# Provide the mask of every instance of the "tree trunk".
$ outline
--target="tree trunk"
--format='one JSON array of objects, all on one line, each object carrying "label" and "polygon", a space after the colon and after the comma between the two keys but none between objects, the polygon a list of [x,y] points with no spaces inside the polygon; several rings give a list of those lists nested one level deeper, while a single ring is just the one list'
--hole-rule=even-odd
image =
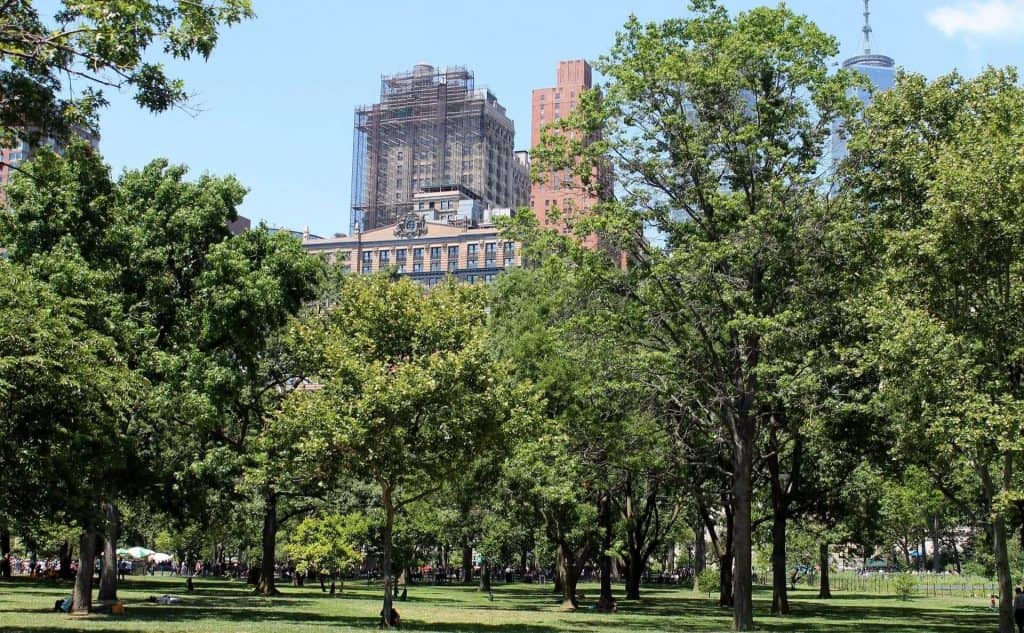
[{"label": "tree trunk", "polygon": [[11,578],[12,572],[10,559],[11,549],[11,536],[8,524],[4,523],[0,525],[0,556],[3,560],[0,563],[0,575],[5,578]]},{"label": "tree trunk", "polygon": [[[992,509],[993,553],[995,557],[999,597],[999,633],[1014,633],[1015,629],[1013,600],[1014,594],[1008,554],[1006,520],[1003,512]],[[986,464],[978,467],[987,506],[991,509],[996,496],[996,492]],[[1003,455],[1003,489],[1007,491],[1012,483],[1013,459],[1011,455]]]},{"label": "tree trunk", "polygon": [[772,528],[772,578],[773,594],[771,611],[772,615],[786,615],[790,613],[787,590],[786,532],[786,518],[784,508],[778,508],[774,514]]},{"label": "tree trunk", "polygon": [[275,585],[275,565],[277,525],[277,494],[273,492],[268,492],[265,497],[264,523],[262,533],[262,555],[259,584],[256,592],[266,596],[272,596],[280,594]]},{"label": "tree trunk", "polygon": [[568,548],[564,543],[559,543],[558,548],[563,552],[559,559],[561,568],[556,573],[562,577],[562,610],[576,610],[579,606],[576,596],[579,571],[573,556],[569,553]]},{"label": "tree trunk", "polygon": [[524,575],[528,569],[528,557],[529,549],[525,541],[521,543],[520,551],[520,555],[519,568]]},{"label": "tree trunk", "polygon": [[61,579],[66,580],[70,580],[74,578],[71,569],[73,551],[72,544],[66,540],[60,543],[59,552],[59,570],[58,574]]},{"label": "tree trunk", "polygon": [[[610,493],[606,492],[602,497],[601,506],[601,521],[604,531],[599,559],[600,571],[600,593],[597,604],[597,611],[610,612],[615,608],[615,602],[612,590],[611,580],[612,568],[612,559],[609,553],[612,546],[612,537],[613,525]],[[639,584],[636,586],[636,599],[639,599]]]},{"label": "tree trunk", "polygon": [[[744,402],[743,411],[736,416],[735,423],[734,452],[734,531],[733,618],[733,631],[748,631],[754,628],[752,608],[752,525],[751,517],[754,422],[749,413],[752,403]],[[753,400],[753,395],[749,393],[743,395],[744,401]]]},{"label": "tree trunk", "polygon": [[92,589],[92,580],[94,571],[95,555],[94,557],[96,536],[95,532],[87,529],[81,533],[79,543],[79,559],[78,570],[73,591],[73,612],[77,614],[87,614],[91,611]]},{"label": "tree trunk", "polygon": [[103,549],[103,559],[98,598],[101,601],[113,601],[117,599],[118,568],[117,545],[120,536],[121,526],[121,517],[117,507],[114,503],[105,502],[101,505],[105,516],[105,529]]},{"label": "tree trunk", "polygon": [[942,561],[940,537],[940,520],[938,515],[935,515],[932,519],[932,531],[933,553],[933,562],[932,571],[939,574],[942,570]]},{"label": "tree trunk", "polygon": [[563,589],[563,579],[560,572],[560,558],[556,553],[556,558],[553,577],[552,578],[553,591],[555,594],[562,595]]},{"label": "tree trunk", "polygon": [[959,553],[959,549],[957,545],[956,540],[955,534],[953,534],[951,540],[951,546],[954,558],[954,562],[956,571],[958,575],[962,574],[960,554]]},{"label": "tree trunk", "polygon": [[694,545],[694,552],[693,569],[695,577],[706,568],[707,560],[707,553],[705,537],[705,530],[702,518],[698,516],[694,529],[695,536]]},{"label": "tree trunk", "polygon": [[393,606],[392,579],[393,531],[395,510],[392,495],[393,491],[389,485],[385,484],[382,488],[382,503],[385,514],[385,523],[383,537],[383,550],[382,571],[384,575],[384,597],[381,615],[381,625],[385,628],[391,628],[399,624],[392,619]]},{"label": "tree trunk", "polygon": [[829,599],[833,597],[830,590],[829,565],[829,557],[828,544],[823,542],[819,544],[820,584],[818,599]]},{"label": "tree trunk", "polygon": [[642,580],[642,567],[631,561],[627,569],[627,573],[625,586],[626,592],[626,599],[637,600],[640,598],[640,587]]},{"label": "tree trunk", "polygon": [[491,592],[492,590],[490,567],[489,561],[483,560],[481,564],[481,569],[479,585],[479,592]]},{"label": "tree trunk", "polygon": [[462,568],[463,584],[472,584],[473,581],[472,576],[473,563],[472,556],[472,549],[469,544],[468,539],[462,543]]},{"label": "tree trunk", "polygon": [[733,515],[731,510],[728,506],[725,510],[726,520],[726,541],[723,555],[719,558],[720,574],[720,590],[719,605],[723,607],[732,607],[734,603],[734,575],[733,577],[735,543],[734,538],[734,528]]}]

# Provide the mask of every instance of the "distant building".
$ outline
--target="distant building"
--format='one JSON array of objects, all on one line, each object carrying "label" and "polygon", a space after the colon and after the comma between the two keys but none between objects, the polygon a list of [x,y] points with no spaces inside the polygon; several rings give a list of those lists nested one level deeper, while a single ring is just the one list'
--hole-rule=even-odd
[{"label": "distant building", "polygon": [[233,235],[238,235],[251,229],[251,220],[244,216],[238,215],[235,220],[228,222],[228,226],[229,232]]},{"label": "distant building", "polygon": [[491,282],[503,271],[521,264],[520,246],[516,243],[502,238],[493,222],[494,217],[512,215],[513,209],[484,209],[476,197],[460,187],[423,191],[415,201],[417,210],[409,212],[393,224],[348,236],[325,238],[307,237],[301,244],[308,252],[323,254],[329,261],[340,264],[347,273],[366,274],[387,271],[411,278],[428,287],[434,287],[449,275],[466,283]]},{"label": "distant building", "polygon": [[[869,0],[864,0],[864,25],[862,29],[862,43],[863,53],[849,58],[843,61],[842,67],[858,71],[867,77],[875,91],[883,91],[894,87],[896,70],[894,58],[883,55],[871,53],[871,34]],[[846,138],[840,131],[841,125],[837,123],[834,127],[832,138],[832,155],[833,161],[838,162],[847,156]],[[857,89],[854,93],[865,105],[870,104],[872,91]]]},{"label": "distant building", "polygon": [[[63,155],[68,145],[52,137],[45,137],[39,141],[38,146],[34,147],[26,140],[22,140],[14,147],[0,149],[0,200],[3,200],[3,191],[15,171],[23,164],[31,159],[38,147],[47,147],[59,155]],[[78,128],[73,133],[78,137],[85,141],[94,149],[98,148],[99,136],[82,128]]]},{"label": "distant building", "polygon": [[351,234],[359,228],[365,233],[392,225],[413,209],[417,194],[438,187],[460,186],[472,192],[483,208],[506,207],[513,208],[527,204],[529,176],[527,160],[514,152],[515,127],[494,95],[485,88],[476,88],[473,72],[461,67],[438,69],[421,62],[408,72],[382,77],[380,103],[358,108],[355,113],[353,158]]},{"label": "distant building", "polygon": [[[541,181],[531,183],[530,206],[541,225],[556,228],[564,233],[572,233],[574,220],[587,215],[601,199],[594,191],[584,186],[580,179],[566,170],[544,173]],[[540,144],[544,127],[566,116],[576,109],[583,93],[592,89],[592,68],[586,60],[570,60],[558,62],[555,87],[533,89],[532,102],[531,149]],[[601,187],[602,196],[610,186],[610,174],[602,168],[593,178]],[[590,235],[582,241],[588,248],[598,248],[600,244],[597,235]],[[623,253],[610,253],[625,267]]]}]

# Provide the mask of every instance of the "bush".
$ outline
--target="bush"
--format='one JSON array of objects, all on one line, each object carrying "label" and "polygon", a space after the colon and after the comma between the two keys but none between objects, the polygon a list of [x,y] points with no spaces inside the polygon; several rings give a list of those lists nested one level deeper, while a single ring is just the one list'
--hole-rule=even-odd
[{"label": "bush", "polygon": [[911,573],[902,573],[895,576],[894,581],[894,588],[897,596],[902,600],[906,600],[911,596],[915,589],[917,580]]},{"label": "bush", "polygon": [[718,568],[706,568],[697,575],[694,590],[706,593],[710,596],[713,593],[718,591],[720,586],[720,574]]}]

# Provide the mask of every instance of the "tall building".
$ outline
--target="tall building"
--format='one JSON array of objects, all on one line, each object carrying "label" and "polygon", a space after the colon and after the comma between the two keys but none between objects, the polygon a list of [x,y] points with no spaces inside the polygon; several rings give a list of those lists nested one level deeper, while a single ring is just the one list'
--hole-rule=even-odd
[{"label": "tall building", "polygon": [[[875,91],[884,91],[894,86],[896,72],[894,59],[884,55],[871,53],[871,34],[869,0],[864,0],[864,22],[861,41],[863,53],[849,58],[843,61],[842,67],[852,69],[864,74],[870,81]],[[839,161],[847,155],[846,138],[838,131],[841,126],[837,125],[833,133],[832,144],[832,157],[834,161]],[[854,94],[866,105],[871,102],[871,92],[863,89],[857,89]]]},{"label": "tall building", "polygon": [[[582,93],[592,88],[592,72],[590,64],[584,60],[571,60],[558,62],[555,86],[532,90],[532,101],[531,148],[540,145],[543,128],[567,115],[577,107]],[[541,226],[554,226],[564,232],[570,232],[573,217],[588,210],[598,201],[597,197],[583,188],[575,177],[563,170],[543,174],[543,180],[532,183],[530,195],[530,206]],[[588,246],[595,247],[597,242],[595,235],[586,240]]]},{"label": "tall building", "polygon": [[529,176],[526,161],[514,152],[515,127],[494,95],[485,88],[476,88],[473,73],[462,66],[440,70],[422,62],[408,72],[382,77],[380,103],[358,108],[355,112],[351,232],[372,230],[394,224],[413,208],[415,195],[433,187],[462,187],[472,192],[484,208],[500,207],[513,208],[527,204]]},{"label": "tall building", "polygon": [[[38,147],[48,147],[57,154],[63,155],[68,145],[52,136],[43,136],[38,142],[38,146],[34,146],[27,140],[18,140],[16,146],[5,148],[0,148],[0,200],[3,200],[3,189],[8,183],[12,175],[21,165],[30,160]],[[98,135],[83,128],[75,128],[72,133],[86,142],[95,149],[98,147],[99,139]]]}]

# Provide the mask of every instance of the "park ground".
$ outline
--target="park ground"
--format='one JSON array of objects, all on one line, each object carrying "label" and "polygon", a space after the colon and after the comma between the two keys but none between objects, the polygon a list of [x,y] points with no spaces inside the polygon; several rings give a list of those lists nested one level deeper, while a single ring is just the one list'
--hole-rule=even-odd
[{"label": "park ground", "polygon": [[[70,594],[71,584],[19,579],[0,581],[0,631],[5,633],[92,632],[197,633],[348,632],[377,630],[381,586],[349,581],[341,595],[329,596],[316,587],[285,587],[283,595],[269,599],[254,595],[243,582],[201,579],[194,594],[186,594],[182,578],[158,577],[133,578],[119,587],[119,597],[127,607],[125,615],[74,616],[52,611],[54,600]],[[465,633],[607,633],[626,631],[649,633],[665,631],[710,632],[729,631],[732,616],[705,595],[682,588],[659,586],[645,587],[641,601],[620,601],[618,614],[600,614],[586,608],[574,613],[560,611],[550,585],[515,584],[495,587],[493,601],[470,586],[412,586],[406,602],[396,602],[404,630]],[[822,633],[900,633],[904,632],[959,633],[997,630],[997,620],[984,598],[916,597],[903,602],[895,597],[866,594],[840,594],[828,602],[815,599],[816,591],[805,587],[791,593],[792,616],[769,617],[771,591],[761,587],[755,594],[755,617],[759,631]],[[169,594],[185,599],[183,605],[159,605],[146,602],[147,596]],[[581,584],[588,605],[599,591],[596,584]]]}]

